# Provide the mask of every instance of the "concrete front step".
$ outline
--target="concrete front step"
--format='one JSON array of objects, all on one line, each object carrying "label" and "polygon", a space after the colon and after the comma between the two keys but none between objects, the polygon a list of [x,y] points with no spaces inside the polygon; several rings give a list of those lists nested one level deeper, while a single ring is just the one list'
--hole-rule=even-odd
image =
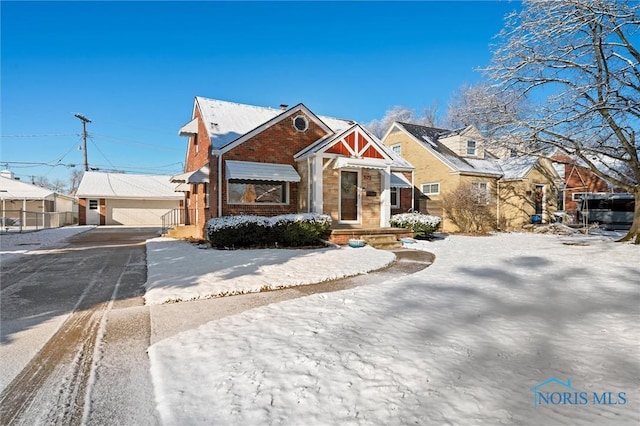
[{"label": "concrete front step", "polygon": [[390,234],[380,234],[376,235],[367,235],[361,236],[369,246],[378,249],[391,250],[403,247],[402,246],[402,243],[398,241],[396,235]]}]

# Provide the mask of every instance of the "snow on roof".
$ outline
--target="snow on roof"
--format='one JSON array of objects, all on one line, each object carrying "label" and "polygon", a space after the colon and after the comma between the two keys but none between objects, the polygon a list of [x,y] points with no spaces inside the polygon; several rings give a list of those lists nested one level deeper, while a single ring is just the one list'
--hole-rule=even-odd
[{"label": "snow on roof", "polygon": [[97,197],[103,198],[154,199],[183,199],[183,194],[175,192],[175,184],[170,183],[171,176],[160,175],[141,175],[118,173],[94,172],[85,172],[75,196],[82,198]]},{"label": "snow on roof", "polygon": [[517,179],[525,177],[530,170],[535,166],[539,159],[538,157],[522,155],[521,156],[499,159],[498,163],[504,174],[503,179]]},{"label": "snow on roof", "polygon": [[[281,108],[262,107],[218,100],[201,97],[196,97],[196,101],[199,106],[205,126],[208,130],[213,148],[217,149],[221,148],[261,125],[285,112]],[[346,120],[323,116],[318,116],[328,127],[337,132],[348,127],[354,122]]]},{"label": "snow on roof", "polygon": [[414,124],[399,122],[395,123],[402,128],[403,128],[417,140],[437,155],[454,169],[460,172],[488,174],[500,176],[502,173],[494,158],[479,159],[475,158],[463,158],[458,155],[439,141],[439,138],[450,135],[459,131],[453,131],[444,129],[429,127]]},{"label": "snow on roof", "polygon": [[18,180],[0,176],[0,195],[3,199],[10,200],[37,200],[48,199],[52,200],[56,197],[56,193],[51,190],[27,183]]}]

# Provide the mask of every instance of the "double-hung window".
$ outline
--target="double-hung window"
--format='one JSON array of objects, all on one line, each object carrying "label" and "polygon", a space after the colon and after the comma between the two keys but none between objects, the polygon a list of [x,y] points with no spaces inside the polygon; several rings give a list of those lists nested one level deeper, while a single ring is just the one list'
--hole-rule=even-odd
[{"label": "double-hung window", "polygon": [[476,198],[477,202],[480,204],[488,204],[489,200],[489,187],[487,182],[472,182],[472,189]]},{"label": "double-hung window", "polygon": [[467,155],[476,155],[476,142],[472,140],[468,140],[467,143],[466,151]]}]

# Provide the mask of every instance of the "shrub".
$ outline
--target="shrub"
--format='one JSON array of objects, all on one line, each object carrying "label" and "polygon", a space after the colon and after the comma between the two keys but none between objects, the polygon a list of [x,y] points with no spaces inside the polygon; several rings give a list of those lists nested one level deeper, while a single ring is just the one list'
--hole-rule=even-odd
[{"label": "shrub", "polygon": [[489,203],[489,198],[486,193],[483,193],[469,183],[463,183],[454,190],[443,195],[442,200],[443,209],[448,219],[463,233],[484,234],[494,229],[496,225],[496,218]]},{"label": "shrub", "polygon": [[441,222],[441,218],[437,216],[427,215],[416,212],[412,213],[406,213],[394,215],[390,218],[390,225],[396,227],[411,229],[416,237],[427,237],[437,230]]},{"label": "shrub", "polygon": [[254,247],[280,245],[287,247],[297,247],[317,244],[319,239],[326,236],[331,224],[331,216],[307,213],[303,214],[291,214],[272,217],[252,216],[229,216],[211,219],[207,224],[207,235],[213,246],[218,248],[229,247]]}]

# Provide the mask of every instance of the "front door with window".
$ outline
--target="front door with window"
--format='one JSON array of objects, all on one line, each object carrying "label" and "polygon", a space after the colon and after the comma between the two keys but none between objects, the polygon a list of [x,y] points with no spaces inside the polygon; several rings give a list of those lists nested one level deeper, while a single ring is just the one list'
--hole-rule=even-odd
[{"label": "front door with window", "polygon": [[100,225],[100,220],[99,199],[89,199],[87,204],[86,211],[86,223],[89,225]]},{"label": "front door with window", "polygon": [[340,177],[340,221],[345,222],[357,222],[359,218],[359,204],[358,177],[359,173],[356,171],[346,171],[342,170]]}]

